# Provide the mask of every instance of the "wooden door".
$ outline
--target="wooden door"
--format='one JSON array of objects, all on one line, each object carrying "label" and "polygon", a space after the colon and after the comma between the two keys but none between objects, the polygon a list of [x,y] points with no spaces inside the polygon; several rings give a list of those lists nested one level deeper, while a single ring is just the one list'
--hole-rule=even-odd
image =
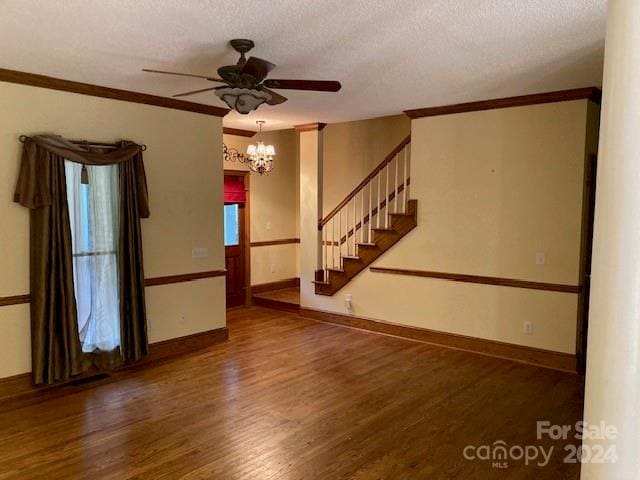
[{"label": "wooden door", "polygon": [[224,226],[225,230],[224,234],[225,246],[225,267],[227,271],[226,284],[226,291],[227,307],[233,307],[245,304],[245,255],[244,223],[245,207],[243,203],[225,203],[224,208]]},{"label": "wooden door", "polygon": [[227,307],[234,307],[250,304],[251,295],[250,278],[250,233],[249,229],[250,215],[250,199],[249,194],[250,180],[249,171],[225,170],[224,181],[224,234],[225,256],[225,267],[227,271],[226,286],[226,293]]}]

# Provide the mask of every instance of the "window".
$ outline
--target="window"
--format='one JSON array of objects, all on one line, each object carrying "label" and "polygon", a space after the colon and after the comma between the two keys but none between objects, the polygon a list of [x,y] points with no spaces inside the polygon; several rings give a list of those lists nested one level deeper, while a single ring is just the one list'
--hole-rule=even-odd
[{"label": "window", "polygon": [[239,245],[239,232],[238,209],[239,208],[238,204],[228,204],[224,206],[224,246],[232,246]]},{"label": "window", "polygon": [[65,172],[72,241],[74,285],[78,317],[78,325],[83,352],[112,351],[120,347],[120,326],[118,280],[118,259],[117,255],[119,224],[119,198],[118,165],[98,166],[87,166],[88,184],[82,183],[82,165],[65,160]]}]

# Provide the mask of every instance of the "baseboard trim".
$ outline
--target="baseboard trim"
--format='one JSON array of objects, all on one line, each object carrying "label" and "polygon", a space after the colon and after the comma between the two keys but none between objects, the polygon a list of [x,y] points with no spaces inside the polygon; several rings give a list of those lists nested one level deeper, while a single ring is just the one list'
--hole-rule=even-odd
[{"label": "baseboard trim", "polygon": [[253,297],[252,300],[253,305],[255,306],[288,312],[290,313],[299,314],[300,308],[298,304],[289,303],[281,301],[270,299],[258,297]]},{"label": "baseboard trim", "polygon": [[300,283],[300,279],[298,277],[294,277],[277,281],[259,284],[253,285],[251,287],[252,294],[257,294],[290,288],[299,287]]},{"label": "baseboard trim", "polygon": [[572,373],[577,373],[577,363],[575,355],[502,342],[408,326],[398,324],[306,308],[300,308],[300,316],[323,322],[407,339],[499,358]]},{"label": "baseboard trim", "polygon": [[[147,367],[159,362],[197,351],[228,340],[229,335],[227,327],[223,327],[155,343],[149,344],[149,354],[141,361],[110,372],[106,375],[95,372],[89,372],[64,383],[52,385],[36,386],[32,383],[31,372],[0,379],[0,400],[3,410],[14,409],[70,394],[89,388],[118,380],[134,371]],[[93,377],[97,377],[95,381],[90,381]]]},{"label": "baseboard trim", "polygon": [[228,327],[224,327],[216,329],[210,330],[189,335],[153,343],[149,345],[149,353],[142,363],[150,363],[165,359],[182,355],[203,349],[216,344],[225,342],[229,339]]}]

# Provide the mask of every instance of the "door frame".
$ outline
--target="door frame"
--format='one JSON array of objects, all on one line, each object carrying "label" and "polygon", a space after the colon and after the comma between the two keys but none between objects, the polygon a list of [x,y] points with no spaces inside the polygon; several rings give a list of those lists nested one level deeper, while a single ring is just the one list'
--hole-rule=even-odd
[{"label": "door frame", "polygon": [[578,307],[576,341],[576,365],[578,373],[584,375],[586,370],[587,343],[591,276],[591,266],[593,242],[595,207],[597,170],[597,154],[588,154],[585,160],[583,187],[581,240],[579,272],[581,289],[578,300]]},{"label": "door frame", "polygon": [[244,287],[245,297],[244,306],[247,307],[251,305],[251,264],[250,235],[250,171],[240,170],[230,170],[224,169],[224,175],[239,177],[243,179],[245,192],[244,215],[243,225],[244,233],[244,242],[242,250],[244,266]]}]

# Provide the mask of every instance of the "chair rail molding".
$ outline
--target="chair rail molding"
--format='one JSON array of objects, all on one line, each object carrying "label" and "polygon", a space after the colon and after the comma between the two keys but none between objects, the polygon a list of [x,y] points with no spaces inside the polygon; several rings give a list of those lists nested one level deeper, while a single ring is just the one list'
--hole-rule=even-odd
[{"label": "chair rail molding", "polygon": [[[208,271],[190,273],[173,275],[157,277],[145,278],[144,283],[144,287],[149,287],[163,285],[186,282],[202,279],[226,276],[226,270],[214,270]],[[21,295],[17,295],[0,297],[0,307],[5,306],[30,303],[30,294],[23,294]]]},{"label": "chair rail molding", "polygon": [[540,282],[498,277],[463,274],[409,269],[385,267],[370,267],[370,271],[375,273],[392,274],[437,279],[460,282],[499,286],[550,291],[577,294],[581,293],[582,289],[582,285],[572,285]]}]

